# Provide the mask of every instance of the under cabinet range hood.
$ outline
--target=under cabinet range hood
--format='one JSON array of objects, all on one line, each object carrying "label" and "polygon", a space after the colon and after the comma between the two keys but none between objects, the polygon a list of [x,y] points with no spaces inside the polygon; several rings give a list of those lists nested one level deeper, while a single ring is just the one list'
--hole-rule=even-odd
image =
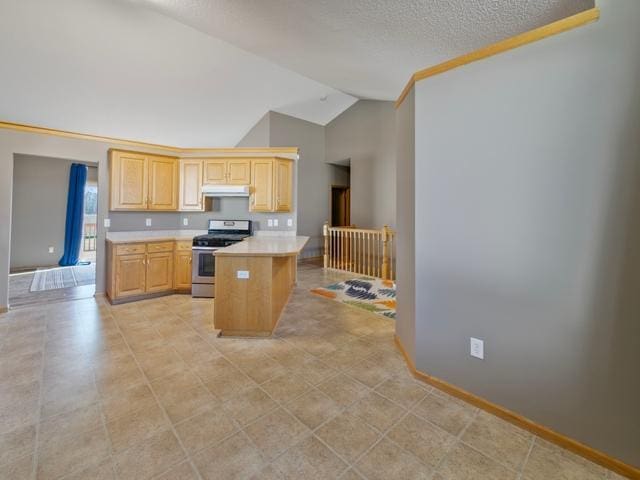
[{"label": "under cabinet range hood", "polygon": [[202,190],[204,196],[213,197],[248,197],[250,193],[249,186],[245,185],[203,185]]}]

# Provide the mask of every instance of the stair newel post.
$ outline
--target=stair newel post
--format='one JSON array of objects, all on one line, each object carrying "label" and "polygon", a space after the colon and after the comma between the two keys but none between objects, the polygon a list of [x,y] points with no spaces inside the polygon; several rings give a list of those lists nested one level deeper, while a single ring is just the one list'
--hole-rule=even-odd
[{"label": "stair newel post", "polygon": [[328,222],[325,222],[323,226],[324,246],[324,254],[323,258],[324,262],[324,269],[329,268],[329,228]]},{"label": "stair newel post", "polygon": [[389,228],[386,224],[382,230],[382,276],[382,280],[388,280],[389,278]]}]

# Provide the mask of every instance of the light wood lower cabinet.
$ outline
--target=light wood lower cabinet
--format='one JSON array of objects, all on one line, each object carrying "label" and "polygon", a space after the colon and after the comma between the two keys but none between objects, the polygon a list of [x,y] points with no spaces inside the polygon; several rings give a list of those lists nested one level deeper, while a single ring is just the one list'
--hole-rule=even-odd
[{"label": "light wood lower cabinet", "polygon": [[116,256],[114,260],[115,268],[114,291],[116,299],[131,296],[143,295],[146,290],[146,286],[145,282],[146,276],[146,254],[129,254]]},{"label": "light wood lower cabinet", "polygon": [[187,292],[191,291],[191,241],[168,242],[155,242],[124,244],[113,244],[107,241],[107,296],[112,303],[135,300],[164,293],[172,293],[176,291]]},{"label": "light wood lower cabinet", "polygon": [[189,290],[190,292],[192,285],[192,259],[191,242],[178,242],[176,246],[175,259],[175,267],[174,269],[175,273],[174,286],[175,290],[184,291]]}]

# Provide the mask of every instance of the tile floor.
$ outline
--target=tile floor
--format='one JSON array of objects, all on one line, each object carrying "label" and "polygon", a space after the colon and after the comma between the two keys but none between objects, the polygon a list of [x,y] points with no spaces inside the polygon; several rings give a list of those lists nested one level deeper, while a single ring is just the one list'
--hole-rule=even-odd
[{"label": "tile floor", "polygon": [[299,283],[272,339],[219,339],[211,329],[213,302],[179,295],[115,307],[94,299],[57,303],[44,307],[19,309],[0,316],[0,478],[5,479],[251,479],[463,479],[582,480],[619,478],[607,471],[413,379],[393,344],[393,321],[307,293],[309,288],[345,278],[309,265],[300,266]]}]

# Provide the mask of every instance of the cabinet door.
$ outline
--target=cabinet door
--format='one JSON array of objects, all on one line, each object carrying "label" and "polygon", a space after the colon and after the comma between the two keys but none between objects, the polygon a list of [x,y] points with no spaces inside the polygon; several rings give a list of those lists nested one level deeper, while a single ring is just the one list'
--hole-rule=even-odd
[{"label": "cabinet door", "polygon": [[149,196],[148,209],[169,211],[178,209],[178,158],[163,157],[149,156]]},{"label": "cabinet door", "polygon": [[112,151],[110,154],[110,210],[144,210],[147,208],[148,186],[148,165],[146,155],[141,154],[117,151]]},{"label": "cabinet door", "polygon": [[227,184],[234,185],[249,185],[251,181],[251,177],[250,173],[251,169],[251,161],[248,159],[229,159],[227,162]]},{"label": "cabinet door", "polygon": [[150,293],[171,290],[173,287],[173,272],[174,256],[172,252],[157,253],[147,254],[146,277],[146,292]]},{"label": "cabinet door", "polygon": [[116,276],[115,283],[115,298],[118,298],[130,296],[141,295],[145,293],[145,275],[146,271],[145,264],[145,254],[136,254],[132,255],[115,256],[115,272]]},{"label": "cabinet door", "polygon": [[275,170],[275,211],[282,212],[290,212],[292,209],[293,190],[292,180],[293,162],[289,160],[276,159]]},{"label": "cabinet door", "polygon": [[274,166],[273,159],[269,158],[257,159],[252,161],[251,170],[251,177],[250,211],[255,212],[269,212],[273,210],[273,180]]},{"label": "cabinet door", "polygon": [[192,286],[192,252],[190,251],[177,251],[175,257],[175,289],[182,290],[189,290]]},{"label": "cabinet door", "polygon": [[203,177],[203,160],[192,160],[182,159],[180,162],[180,180],[179,209],[182,211],[203,211],[203,206],[202,183]]},{"label": "cabinet door", "polygon": [[226,184],[226,159],[209,159],[204,161],[204,184],[213,185]]}]

